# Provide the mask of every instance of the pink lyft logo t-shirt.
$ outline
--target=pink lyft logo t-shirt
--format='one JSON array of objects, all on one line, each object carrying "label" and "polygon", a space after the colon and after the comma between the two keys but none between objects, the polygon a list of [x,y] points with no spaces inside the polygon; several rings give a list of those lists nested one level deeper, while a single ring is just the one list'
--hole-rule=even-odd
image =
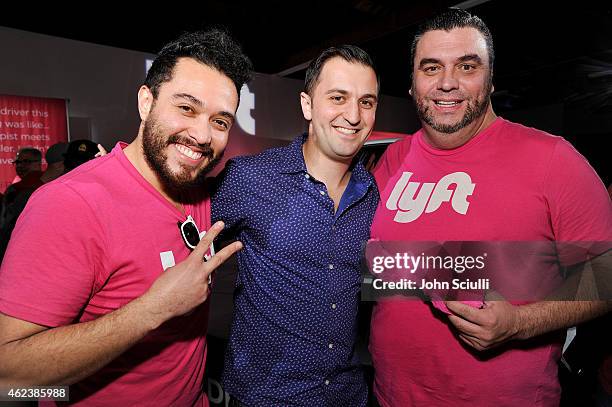
[{"label": "pink lyft logo t-shirt", "polygon": [[[193,217],[200,230],[210,228],[210,205],[206,195],[194,205],[186,205],[184,214],[167,201],[139,174],[122,151],[126,144],[120,143],[107,155],[87,163],[39,189],[29,201],[16,226],[0,271],[0,313],[52,328],[96,319],[117,309],[145,293],[158,276],[164,272],[164,265],[181,262],[189,253],[181,237],[177,223],[185,220],[186,214]],[[93,375],[70,387],[70,402],[78,405],[97,406],[120,405],[171,405],[176,406],[209,405],[202,389],[206,352],[206,337],[209,305],[207,301],[193,312],[168,321]]]},{"label": "pink lyft logo t-shirt", "polygon": [[[374,172],[382,198],[372,226],[372,238],[383,240],[432,241],[612,241],[612,206],[603,184],[585,159],[563,139],[498,118],[484,131],[459,148],[441,151],[426,143],[422,130],[390,146]],[[375,370],[375,393],[383,406],[517,406],[558,406],[560,394],[557,371],[562,333],[556,332],[526,341],[509,343],[487,353],[475,351],[459,340],[445,315],[430,304],[417,300],[392,299],[379,301],[373,313],[370,344]]]}]

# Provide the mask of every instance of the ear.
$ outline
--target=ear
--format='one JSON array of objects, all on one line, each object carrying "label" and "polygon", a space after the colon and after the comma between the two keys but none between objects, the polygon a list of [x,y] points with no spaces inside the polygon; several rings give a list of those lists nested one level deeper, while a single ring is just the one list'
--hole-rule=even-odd
[{"label": "ear", "polygon": [[140,117],[142,121],[145,121],[150,113],[151,107],[153,105],[154,97],[150,89],[146,86],[142,85],[138,92],[138,108]]},{"label": "ear", "polygon": [[311,97],[306,93],[301,91],[300,96],[300,101],[303,114],[305,120],[310,121],[311,121],[312,117],[312,102]]}]

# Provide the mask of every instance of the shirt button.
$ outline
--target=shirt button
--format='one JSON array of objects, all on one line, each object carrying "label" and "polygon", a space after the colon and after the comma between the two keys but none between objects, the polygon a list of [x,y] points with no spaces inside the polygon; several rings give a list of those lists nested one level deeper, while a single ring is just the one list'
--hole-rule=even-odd
[{"label": "shirt button", "polygon": [[328,267],[331,271],[334,267],[333,264],[329,264]]},{"label": "shirt button", "polygon": [[328,343],[328,348],[331,349],[333,348],[333,344],[331,342],[329,345]]},{"label": "shirt button", "polygon": [[325,195],[325,191],[321,190],[319,191],[321,195]]},{"label": "shirt button", "polygon": [[329,385],[330,383],[330,381],[326,379],[324,382],[325,385]]},{"label": "shirt button", "polygon": [[306,174],[304,175],[306,179],[309,179],[310,177],[310,175],[308,174]]},{"label": "shirt button", "polygon": [[337,306],[334,302],[332,305],[331,303],[331,308],[334,309],[338,308],[337,307]]}]

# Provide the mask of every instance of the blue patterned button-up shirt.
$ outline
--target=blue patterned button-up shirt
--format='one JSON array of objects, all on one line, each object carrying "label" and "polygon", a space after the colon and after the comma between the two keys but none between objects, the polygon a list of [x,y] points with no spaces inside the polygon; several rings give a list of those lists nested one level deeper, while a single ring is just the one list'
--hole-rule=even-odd
[{"label": "blue patterned button-up shirt", "polygon": [[353,167],[351,178],[336,211],[324,184],[308,174],[302,151],[305,134],[286,147],[268,150],[256,156],[235,158],[228,163],[224,176],[212,200],[212,219],[224,221],[228,230],[245,245],[238,255],[239,268],[234,295],[234,314],[224,367],[223,384],[227,392],[248,406],[365,406],[367,398],[367,388],[356,352],[357,316],[360,294],[360,260],[379,197],[374,180],[360,162]]}]

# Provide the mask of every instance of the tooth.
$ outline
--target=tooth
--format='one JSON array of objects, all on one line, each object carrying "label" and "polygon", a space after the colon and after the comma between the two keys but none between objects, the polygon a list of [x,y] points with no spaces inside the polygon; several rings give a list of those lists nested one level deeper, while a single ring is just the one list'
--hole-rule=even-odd
[{"label": "tooth", "polygon": [[184,145],[177,144],[176,147],[179,151],[180,152],[186,156],[192,159],[198,159],[202,156],[202,152],[197,152]]},{"label": "tooth", "polygon": [[340,127],[336,127],[336,129],[344,134],[355,134],[357,130],[355,129],[349,129]]}]

